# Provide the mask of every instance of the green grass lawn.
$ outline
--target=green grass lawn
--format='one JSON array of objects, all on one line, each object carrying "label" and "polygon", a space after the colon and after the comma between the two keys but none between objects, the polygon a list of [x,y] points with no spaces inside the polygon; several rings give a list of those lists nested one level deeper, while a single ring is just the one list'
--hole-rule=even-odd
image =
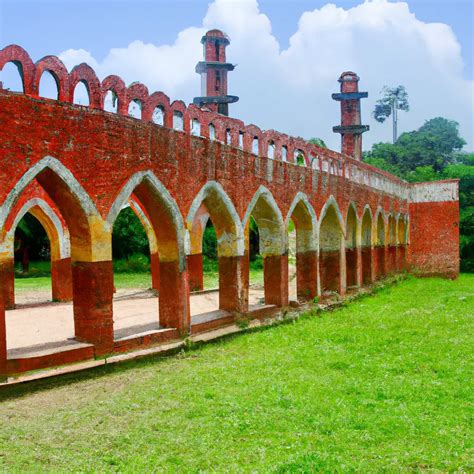
[{"label": "green grass lawn", "polygon": [[0,391],[0,469],[15,471],[143,471],[198,472],[202,471],[259,472],[327,472],[474,471],[472,424],[474,275],[464,275],[458,281],[410,278],[394,287],[384,289],[375,296],[366,297],[336,311],[303,316],[299,321],[228,338],[167,359],[151,358],[11,388]]}]

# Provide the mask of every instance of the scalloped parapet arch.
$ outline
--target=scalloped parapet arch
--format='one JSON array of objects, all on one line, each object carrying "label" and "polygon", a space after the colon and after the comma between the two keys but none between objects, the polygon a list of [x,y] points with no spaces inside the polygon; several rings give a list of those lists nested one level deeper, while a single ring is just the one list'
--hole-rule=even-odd
[{"label": "scalloped parapet arch", "polygon": [[[138,100],[142,109],[141,120],[152,123],[154,112],[158,106],[163,112],[163,127],[173,128],[173,115],[178,112],[183,116],[183,129],[184,133],[191,133],[190,119],[198,120],[200,127],[200,135],[205,138],[209,138],[209,128],[212,123],[215,129],[215,140],[240,148],[240,135],[243,134],[243,151],[252,152],[254,138],[258,139],[258,156],[268,156],[268,144],[273,142],[275,147],[273,159],[282,161],[282,147],[287,149],[287,162],[295,164],[295,150],[301,150],[304,156],[306,166],[312,169],[322,171],[322,161],[337,162],[338,176],[352,177],[352,170],[358,170],[359,175],[368,180],[368,184],[382,178],[398,186],[406,187],[407,183],[387,172],[378,169],[344,154],[312,144],[299,137],[293,137],[274,130],[262,131],[258,126],[251,124],[245,125],[241,120],[223,116],[209,110],[197,108],[193,103],[187,106],[180,100],[171,102],[168,96],[162,92],[149,93],[148,88],[143,84],[136,82],[127,87],[119,76],[109,75],[100,82],[94,70],[84,62],[76,66],[69,73],[61,60],[55,56],[45,56],[34,64],[26,51],[18,45],[10,45],[0,50],[0,72],[7,63],[12,62],[19,68],[25,94],[39,98],[39,84],[43,73],[48,70],[55,79],[58,86],[58,100],[73,104],[75,88],[80,81],[85,84],[89,97],[89,108],[104,110],[107,92],[112,91],[118,100],[117,115],[129,117],[128,108],[131,101]],[[220,30],[212,29],[208,33],[225,35]],[[230,143],[227,137],[230,132]],[[327,172],[331,172],[330,165]]]}]

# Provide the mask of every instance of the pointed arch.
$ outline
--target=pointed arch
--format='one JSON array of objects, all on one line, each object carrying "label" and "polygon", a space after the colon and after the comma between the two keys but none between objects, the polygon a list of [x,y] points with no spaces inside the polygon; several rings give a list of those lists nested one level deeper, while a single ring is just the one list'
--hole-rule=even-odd
[{"label": "pointed arch", "polygon": [[[208,181],[201,189],[194,199],[190,207],[186,220],[187,233],[192,233],[196,217],[203,203],[214,225],[216,232],[218,244],[218,251],[220,256],[242,256],[245,250],[244,246],[243,229],[236,210],[231,200],[223,188],[221,184],[215,181]],[[192,235],[190,239],[192,242]]]},{"label": "pointed arch", "polygon": [[0,229],[5,230],[5,225],[13,207],[24,190],[34,178],[38,181],[58,207],[68,226],[71,237],[72,260],[91,262],[90,261],[110,260],[110,248],[104,240],[108,234],[108,229],[104,227],[104,223],[100,215],[90,197],[71,172],[58,160],[48,155],[31,167],[20,179],[9,193],[0,209]]},{"label": "pointed arch", "polygon": [[318,228],[320,229],[323,220],[332,207],[337,217],[340,228],[343,233],[345,228],[344,219],[340,210],[337,201],[332,194],[328,199],[321,210],[320,216],[318,224]]},{"label": "pointed arch", "polygon": [[47,202],[39,198],[33,198],[26,202],[18,212],[8,233],[8,240],[14,240],[14,235],[18,225],[22,218],[29,212],[39,221],[45,230],[49,239],[51,248],[51,255],[53,259],[62,259],[70,257],[70,239],[69,232],[62,224],[57,214]]},{"label": "pointed arch", "polygon": [[284,237],[284,223],[282,214],[271,192],[265,186],[261,185],[257,190],[248,206],[242,222],[243,230],[249,225],[250,216],[253,216],[259,228],[260,242],[260,251],[262,256],[271,255],[281,255],[286,253],[286,240]]},{"label": "pointed arch", "polygon": [[[122,188],[113,203],[106,218],[107,223],[112,227],[120,211],[128,202],[132,193],[136,195],[147,212],[157,237],[158,248],[161,261],[172,261],[179,260],[181,272],[185,267],[184,238],[184,225],[180,211],[174,199],[166,188],[151,171],[141,171],[134,174]],[[156,206],[157,202],[161,206]]]},{"label": "pointed arch", "polygon": [[0,51],[0,72],[6,64],[10,62],[14,64],[17,68],[21,78],[23,86],[23,94],[31,94],[35,93],[33,84],[35,71],[35,67],[33,62],[27,52],[21,47],[17,45],[8,45]]},{"label": "pointed arch", "polygon": [[386,222],[385,215],[382,208],[378,207],[375,218],[373,223],[374,227],[373,237],[374,253],[374,274],[376,278],[382,278],[386,273],[386,254],[385,250],[386,240]]},{"label": "pointed arch", "polygon": [[285,219],[285,229],[287,229],[291,218],[295,223],[297,234],[297,252],[309,251],[310,250],[317,250],[317,231],[318,223],[316,214],[306,194],[298,192],[293,200]]}]

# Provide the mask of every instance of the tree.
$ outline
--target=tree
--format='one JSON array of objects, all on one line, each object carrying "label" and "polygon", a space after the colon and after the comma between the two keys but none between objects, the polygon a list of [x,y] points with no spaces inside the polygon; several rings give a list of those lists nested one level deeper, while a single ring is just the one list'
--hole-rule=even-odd
[{"label": "tree", "polygon": [[397,131],[398,118],[397,113],[398,110],[409,111],[408,95],[404,86],[400,85],[392,88],[385,85],[382,90],[383,97],[377,101],[374,110],[372,114],[376,121],[383,123],[388,117],[392,116],[393,132],[393,144],[397,141],[398,136]]},{"label": "tree", "polygon": [[327,146],[322,138],[314,137],[308,140],[308,142],[312,144],[314,144],[322,148],[327,148]]},{"label": "tree", "polygon": [[371,151],[364,153],[363,160],[375,167],[388,171],[410,182],[420,182],[455,178],[460,179],[459,190],[460,216],[460,244],[461,270],[467,272],[474,272],[474,154],[461,153],[460,150],[466,142],[459,135],[457,122],[439,117],[427,121],[418,130],[402,134],[395,144],[385,143],[374,144]]},{"label": "tree", "polygon": [[448,165],[456,162],[456,154],[466,142],[459,136],[458,123],[441,117],[426,121],[424,125],[415,131],[403,133],[395,144],[383,143],[374,144],[371,151],[364,153],[364,159],[367,163],[398,175],[403,178],[411,181],[410,174],[420,167],[430,166],[436,173],[441,172]]}]

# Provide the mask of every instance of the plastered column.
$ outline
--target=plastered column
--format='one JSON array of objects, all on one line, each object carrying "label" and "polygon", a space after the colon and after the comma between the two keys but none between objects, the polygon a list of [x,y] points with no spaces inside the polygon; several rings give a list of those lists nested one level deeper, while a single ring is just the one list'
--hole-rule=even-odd
[{"label": "plastered column", "polygon": [[152,282],[152,288],[157,291],[159,292],[160,286],[160,267],[159,254],[156,252],[154,252],[150,254],[150,262]]}]

